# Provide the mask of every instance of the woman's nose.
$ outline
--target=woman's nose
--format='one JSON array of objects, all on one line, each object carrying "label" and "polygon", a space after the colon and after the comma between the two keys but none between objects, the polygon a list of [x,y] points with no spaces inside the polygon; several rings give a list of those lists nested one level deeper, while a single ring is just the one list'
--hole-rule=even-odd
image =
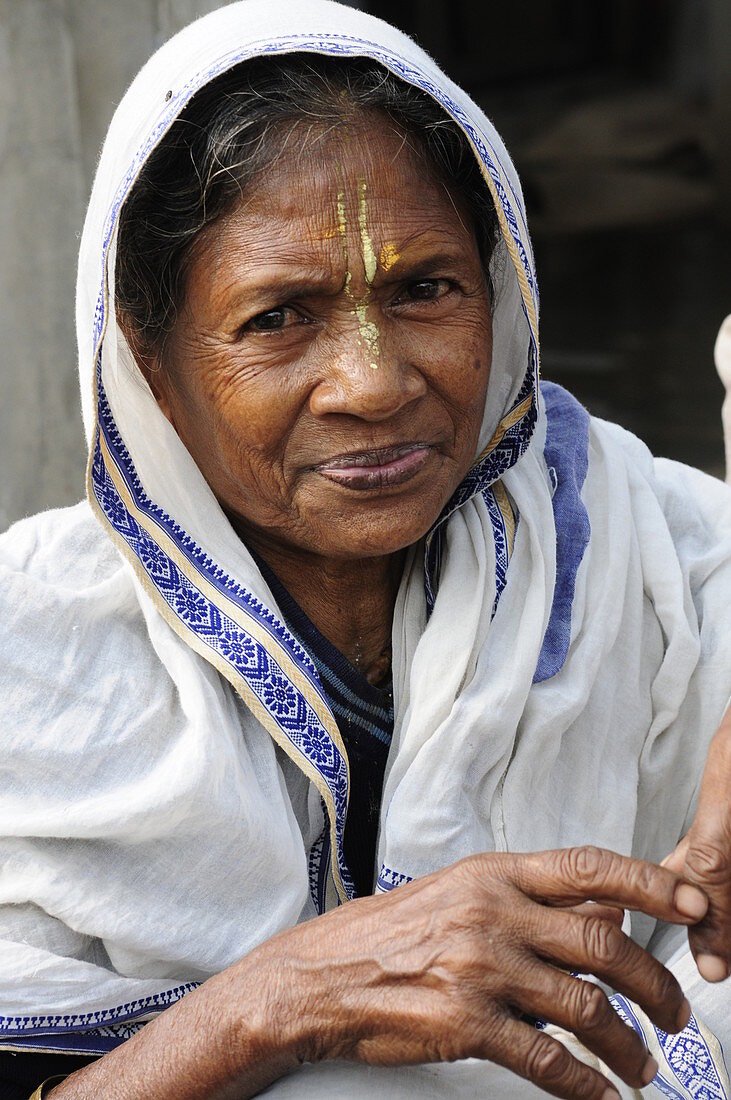
[{"label": "woman's nose", "polygon": [[354,416],[365,420],[376,421],[388,419],[425,394],[428,388],[424,376],[416,367],[403,362],[395,350],[384,347],[381,339],[377,348],[359,337],[352,338],[336,349],[332,348],[320,380],[311,393],[309,405],[312,413],[318,417],[335,414]]}]

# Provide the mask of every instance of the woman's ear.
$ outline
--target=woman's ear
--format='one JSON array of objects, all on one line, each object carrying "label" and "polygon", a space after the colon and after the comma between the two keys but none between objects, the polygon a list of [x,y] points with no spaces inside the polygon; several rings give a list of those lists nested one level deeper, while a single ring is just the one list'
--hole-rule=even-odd
[{"label": "woman's ear", "polygon": [[139,369],[149,386],[161,410],[167,419],[174,425],[169,390],[169,379],[162,366],[162,357],[160,352],[152,350],[141,338],[139,331],[134,325],[127,314],[118,309],[117,314],[117,322]]}]

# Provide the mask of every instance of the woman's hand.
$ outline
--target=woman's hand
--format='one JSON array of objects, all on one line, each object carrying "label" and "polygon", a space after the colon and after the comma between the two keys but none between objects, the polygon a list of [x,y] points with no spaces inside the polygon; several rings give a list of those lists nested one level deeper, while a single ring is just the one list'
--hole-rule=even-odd
[{"label": "woman's hand", "polygon": [[113,1100],[244,1100],[305,1061],[344,1058],[391,1066],[475,1057],[501,1064],[558,1097],[587,1100],[618,1096],[601,1074],[575,1059],[565,1047],[523,1018],[537,1017],[568,1029],[633,1088],[646,1084],[658,1069],[636,1034],[623,1023],[598,985],[569,976],[569,970],[595,975],[639,1003],[653,1021],[668,1032],[682,1029],[691,1011],[674,976],[621,932],[616,920],[616,908],[640,909],[659,919],[687,925],[704,917],[708,903],[703,893],[668,870],[596,848],[585,847],[524,855],[490,853],[471,857],[384,895],[356,900],[324,916],[282,932],[169,1009],[121,1047],[52,1090],[53,1100],[90,1100],[100,1095]]},{"label": "woman's hand", "polygon": [[731,970],[731,707],[725,718],[711,742],[702,781],[697,811],[692,826],[674,852],[663,861],[663,866],[680,874],[689,882],[697,884],[709,898],[708,912],[701,922],[689,929],[689,943],[701,976],[710,983],[725,979]]},{"label": "woman's hand", "polygon": [[689,1007],[674,976],[621,932],[614,919],[573,908],[591,900],[643,911],[664,920],[686,923],[703,917],[707,904],[703,894],[658,867],[591,847],[524,855],[488,854],[472,857],[382,897],[363,899],[273,939],[267,946],[290,987],[306,991],[301,1011],[312,1023],[298,1056],[305,1061],[342,1057],[389,1065],[478,1057],[500,1063],[556,1096],[578,1098],[617,1096],[605,1078],[570,1055],[565,1048],[520,1017],[537,1017],[571,1031],[632,1087],[646,1085],[658,1070],[636,1034],[621,1021],[598,985],[571,977],[566,970],[593,974],[639,1003],[658,1027],[678,1032],[689,1019]]}]

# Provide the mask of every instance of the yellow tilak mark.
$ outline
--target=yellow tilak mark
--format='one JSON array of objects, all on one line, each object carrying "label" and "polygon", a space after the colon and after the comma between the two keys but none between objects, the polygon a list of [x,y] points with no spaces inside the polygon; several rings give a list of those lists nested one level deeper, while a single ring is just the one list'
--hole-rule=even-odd
[{"label": "yellow tilak mark", "polygon": [[[375,277],[377,266],[377,259],[371,238],[368,232],[367,223],[367,213],[366,182],[362,178],[358,183],[358,216],[366,282],[369,288]],[[378,369],[379,347],[379,333],[377,325],[367,319],[367,307],[365,303],[356,304],[356,313],[358,318],[360,334],[373,358],[369,365],[371,369]]]},{"label": "yellow tilak mark", "polygon": [[[371,369],[378,369],[379,347],[379,332],[376,324],[367,318],[367,302],[355,303],[355,307],[351,312],[357,317],[360,336],[373,358],[369,364]],[[377,265],[375,254],[371,240],[367,232],[366,216],[365,181],[359,181],[359,219],[366,277],[369,286],[374,277]],[[351,288],[352,273],[350,269],[347,245],[347,227],[344,192],[340,191],[337,198],[338,230],[342,237],[347,270],[345,280],[345,293],[352,301],[353,295]]]},{"label": "yellow tilak mark", "polygon": [[[358,318],[359,326],[359,331],[362,338],[375,360],[379,359],[379,331],[377,325],[373,322],[367,320],[367,306],[364,302],[356,305],[355,312]],[[378,369],[378,362],[371,361],[369,365],[371,369]]]},{"label": "yellow tilak mark", "polygon": [[358,180],[358,214],[366,281],[369,286],[372,284],[377,270],[377,260],[372,241],[367,230],[367,215],[366,184],[365,180]]},{"label": "yellow tilak mark", "polygon": [[400,254],[392,243],[388,242],[381,247],[380,256],[380,261],[381,265],[386,273],[400,258]]}]

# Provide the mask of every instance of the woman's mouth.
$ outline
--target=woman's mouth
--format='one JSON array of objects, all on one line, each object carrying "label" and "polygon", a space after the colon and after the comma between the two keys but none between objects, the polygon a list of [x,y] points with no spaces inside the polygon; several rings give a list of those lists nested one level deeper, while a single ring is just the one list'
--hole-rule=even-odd
[{"label": "woman's mouth", "polygon": [[368,490],[383,488],[399,485],[416,475],[424,467],[433,449],[428,443],[412,443],[391,447],[351,453],[331,459],[316,467],[316,471],[332,481],[351,489]]}]

